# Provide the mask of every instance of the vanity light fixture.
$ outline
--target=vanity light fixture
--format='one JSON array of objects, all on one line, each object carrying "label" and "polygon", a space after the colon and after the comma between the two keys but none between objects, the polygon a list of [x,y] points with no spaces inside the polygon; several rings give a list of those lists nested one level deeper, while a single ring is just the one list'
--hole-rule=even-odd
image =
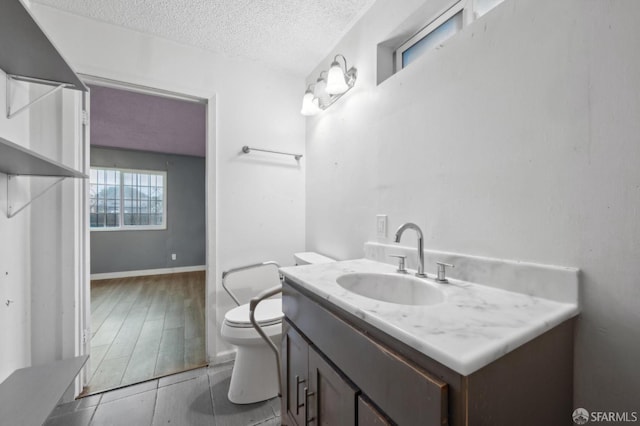
[{"label": "vanity light fixture", "polygon": [[[308,86],[303,98],[303,106],[301,112],[305,116],[314,115],[321,110],[324,110],[334,103],[354,86],[357,78],[357,70],[355,67],[347,68],[347,63],[346,58],[342,55],[338,53],[331,64],[329,71],[323,70],[320,74],[314,86],[313,92],[311,89],[311,84]],[[344,69],[340,64],[337,58],[341,58],[344,62]],[[327,74],[326,79],[322,74]]]}]

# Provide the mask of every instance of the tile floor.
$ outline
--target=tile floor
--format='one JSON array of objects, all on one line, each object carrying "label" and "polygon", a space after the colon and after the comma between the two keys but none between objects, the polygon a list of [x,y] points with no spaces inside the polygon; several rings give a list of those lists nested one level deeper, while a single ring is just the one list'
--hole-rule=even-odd
[{"label": "tile floor", "polygon": [[244,405],[236,405],[229,402],[227,397],[232,367],[232,363],[208,368],[200,368],[127,387],[91,396],[58,406],[47,420],[44,426],[153,426],[162,425],[185,426],[251,426],[255,425],[266,426],[280,425],[280,399],[276,398],[260,403]]}]

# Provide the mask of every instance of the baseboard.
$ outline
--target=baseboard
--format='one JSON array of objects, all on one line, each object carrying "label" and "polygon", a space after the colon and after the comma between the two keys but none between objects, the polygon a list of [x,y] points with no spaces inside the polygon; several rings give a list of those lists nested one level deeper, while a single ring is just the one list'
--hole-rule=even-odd
[{"label": "baseboard", "polygon": [[104,273],[91,274],[90,279],[95,280],[109,279],[133,277],[179,273],[201,271],[206,271],[206,265],[197,265],[195,266],[191,266],[170,268],[154,269],[144,270],[128,271]]}]

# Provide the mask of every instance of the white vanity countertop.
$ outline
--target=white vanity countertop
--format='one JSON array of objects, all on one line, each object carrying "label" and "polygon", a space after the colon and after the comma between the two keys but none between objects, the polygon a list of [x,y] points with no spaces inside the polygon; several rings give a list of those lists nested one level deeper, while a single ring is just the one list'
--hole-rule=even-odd
[{"label": "white vanity countertop", "polygon": [[429,306],[401,305],[379,301],[358,295],[337,285],[336,278],[345,273],[362,272],[394,273],[396,268],[391,265],[366,259],[358,259],[331,263],[281,268],[282,274],[299,285],[446,366],[463,375],[468,375],[493,362],[509,352],[578,314],[580,309],[576,303],[562,303],[542,298],[452,279],[448,284],[435,284],[444,292],[444,302]]}]

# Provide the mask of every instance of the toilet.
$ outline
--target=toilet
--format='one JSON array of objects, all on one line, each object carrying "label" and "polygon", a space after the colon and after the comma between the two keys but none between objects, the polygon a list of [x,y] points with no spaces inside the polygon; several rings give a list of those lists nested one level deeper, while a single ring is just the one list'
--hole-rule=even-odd
[{"label": "toilet", "polygon": [[[225,315],[221,330],[222,337],[229,343],[237,347],[236,357],[232,373],[228,395],[229,401],[236,404],[248,404],[263,401],[277,396],[279,392],[278,385],[278,373],[274,352],[253,327],[249,318],[249,304],[245,303],[228,311]],[[283,316],[281,298],[264,300],[257,305],[255,316],[256,321],[262,328],[265,333],[275,344],[279,348],[282,335],[282,322]],[[294,253],[294,258],[296,265],[333,262],[334,260],[314,252]]]}]

